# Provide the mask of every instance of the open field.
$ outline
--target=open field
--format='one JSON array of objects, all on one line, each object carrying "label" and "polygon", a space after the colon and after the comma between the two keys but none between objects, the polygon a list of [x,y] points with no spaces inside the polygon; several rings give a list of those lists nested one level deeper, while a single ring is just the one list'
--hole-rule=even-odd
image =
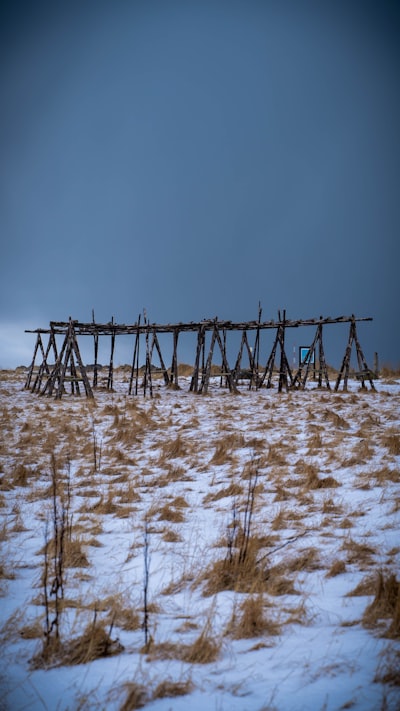
[{"label": "open field", "polygon": [[189,378],[181,377],[182,390],[173,390],[154,380],[154,399],[127,396],[128,372],[116,370],[113,393],[98,388],[94,401],[66,395],[60,402],[22,390],[24,375],[15,371],[0,372],[0,656],[0,709],[67,709],[127,711],[143,707],[150,711],[274,711],[400,709],[400,379],[386,377],[374,382],[378,391],[361,390],[358,381],[351,381],[349,393],[314,389],[278,394],[275,388],[229,394],[215,378],[207,396],[187,393]]}]

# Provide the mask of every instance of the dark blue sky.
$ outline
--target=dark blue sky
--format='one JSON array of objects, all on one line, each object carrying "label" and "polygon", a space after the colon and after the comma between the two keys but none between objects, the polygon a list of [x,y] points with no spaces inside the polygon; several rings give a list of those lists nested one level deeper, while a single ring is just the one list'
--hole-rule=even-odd
[{"label": "dark blue sky", "polygon": [[[50,320],[91,319],[92,307],[99,321],[134,322],[144,306],[153,322],[191,321],[216,316],[233,320],[256,319],[259,300],[265,319],[276,318],[278,307],[294,318],[352,314],[374,317],[374,321],[361,329],[361,339],[368,361],[377,350],[382,362],[400,363],[399,310],[400,22],[397,2],[270,2],[261,0],[196,2],[112,0],[80,3],[3,2],[0,17],[0,224],[1,246],[0,287],[0,368],[29,361],[35,340],[23,332],[26,327],[46,326]],[[337,352],[327,353],[328,361],[342,358],[342,344]]]}]

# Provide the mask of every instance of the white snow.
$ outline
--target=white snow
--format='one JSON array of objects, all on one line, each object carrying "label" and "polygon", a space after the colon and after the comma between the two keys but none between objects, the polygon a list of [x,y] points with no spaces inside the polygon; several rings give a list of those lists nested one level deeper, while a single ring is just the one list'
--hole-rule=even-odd
[{"label": "white snow", "polygon": [[[382,570],[399,575],[400,549],[399,526],[400,457],[388,447],[389,438],[399,438],[400,410],[400,380],[375,380],[377,392],[363,391],[351,380],[349,393],[316,390],[311,383],[304,392],[277,393],[276,388],[230,394],[215,380],[208,396],[188,393],[189,379],[181,378],[181,390],[169,390],[157,379],[154,399],[127,396],[129,374],[120,369],[115,375],[115,391],[97,390],[94,404],[82,397],[66,396],[59,402],[23,390],[23,375],[5,370],[0,375],[1,436],[0,449],[0,571],[0,709],[28,710],[121,709],[127,696],[127,683],[143,684],[147,691],[146,709],[154,711],[264,711],[353,710],[399,709],[399,687],[379,680],[382,669],[399,667],[400,641],[383,636],[388,622],[374,628],[363,627],[362,616],[374,595],[348,596],[360,582]],[[64,479],[69,462],[72,488],[71,509],[73,530],[87,556],[89,567],[66,568],[65,597],[70,603],[61,614],[61,641],[77,637],[94,618],[93,605],[96,600],[99,620],[110,612],[98,603],[114,597],[138,615],[140,624],[132,631],[115,624],[110,635],[125,647],[120,653],[80,665],[33,668],[31,659],[43,648],[40,636],[32,637],[25,631],[35,623],[44,631],[43,576],[45,527],[53,525],[50,490],[51,452]],[[242,514],[248,483],[246,472],[253,457],[258,466],[258,478],[251,532],[267,539],[259,554],[267,570],[282,563],[285,578],[293,582],[292,594],[262,593],[267,616],[279,624],[279,634],[236,640],[227,628],[233,613],[251,593],[231,589],[205,596],[206,572],[228,553],[223,541],[232,518],[233,495],[217,496],[233,484],[242,486],[243,495],[235,497]],[[149,516],[149,627],[155,644],[190,645],[203,630],[220,646],[217,660],[208,664],[188,663],[175,658],[159,659],[143,652],[144,517]],[[182,696],[154,698],[155,688],[165,680],[192,683],[191,692]],[[320,480],[331,476],[338,485],[315,488],[305,485],[312,463]],[[166,502],[183,520],[172,522],[160,515]],[[314,563],[292,568],[293,560],[314,551]],[[27,481],[18,483],[15,475],[21,465],[29,470]],[[336,561],[343,561],[343,570],[332,577],[326,575]],[[108,500],[118,508],[107,514],[98,506]],[[217,458],[217,446],[228,442],[223,457]],[[100,464],[94,473],[94,445]],[[185,506],[173,502],[183,496]]]}]

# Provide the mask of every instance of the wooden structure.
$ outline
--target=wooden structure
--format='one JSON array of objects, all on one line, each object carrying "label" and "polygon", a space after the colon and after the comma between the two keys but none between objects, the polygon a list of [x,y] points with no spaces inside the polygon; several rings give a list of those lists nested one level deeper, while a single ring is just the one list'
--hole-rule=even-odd
[{"label": "wooden structure", "polygon": [[[293,320],[287,319],[286,311],[278,312],[278,321],[262,321],[262,311],[259,305],[258,320],[243,322],[222,321],[217,318],[190,323],[162,324],[150,323],[145,312],[133,325],[116,324],[113,319],[107,324],[96,323],[92,312],[92,322],[85,323],[70,319],[66,322],[52,321],[48,329],[38,329],[26,331],[37,334],[33,357],[26,379],[25,388],[43,395],[54,395],[59,400],[69,385],[71,394],[79,394],[82,386],[87,397],[93,397],[93,391],[98,385],[98,349],[100,336],[111,336],[111,349],[106,389],[113,390],[114,357],[116,338],[122,335],[130,335],[134,337],[133,354],[128,389],[129,395],[137,395],[141,388],[144,396],[153,394],[153,356],[156,352],[160,364],[158,370],[162,375],[166,386],[178,388],[178,343],[180,334],[190,332],[197,334],[197,343],[189,390],[194,393],[208,393],[214,354],[217,349],[221,358],[220,381],[232,392],[237,392],[244,377],[248,383],[248,389],[272,388],[274,374],[278,379],[278,392],[294,389],[304,389],[310,372],[311,361],[318,363],[317,374],[318,388],[324,385],[331,390],[323,343],[323,327],[331,324],[350,323],[350,332],[343,360],[334,388],[337,392],[343,379],[343,389],[347,391],[352,347],[355,344],[358,367],[357,375],[363,389],[368,382],[374,390],[374,374],[368,367],[357,336],[356,325],[357,321],[372,321],[370,317],[364,318],[346,317]],[[285,336],[288,328],[306,327],[315,326],[316,331],[304,363],[299,364],[297,372],[292,372],[285,350]],[[93,381],[90,385],[87,369],[82,361],[78,341],[84,336],[91,336],[94,341]],[[227,352],[227,335],[231,332],[241,333],[241,340],[234,367],[229,366]],[[272,348],[264,366],[260,362],[262,333],[272,330],[276,332]],[[170,367],[166,366],[160,346],[159,335],[172,334],[172,361]],[[144,339],[144,364],[140,367],[140,347]],[[58,352],[56,336],[63,337],[62,346]],[[247,355],[248,367],[243,370],[242,361]],[[252,332],[254,336],[254,345],[250,347],[249,336]],[[46,347],[43,341],[45,336],[49,336]],[[38,357],[42,360],[37,366],[36,361]],[[48,362],[53,356],[54,364]]]}]

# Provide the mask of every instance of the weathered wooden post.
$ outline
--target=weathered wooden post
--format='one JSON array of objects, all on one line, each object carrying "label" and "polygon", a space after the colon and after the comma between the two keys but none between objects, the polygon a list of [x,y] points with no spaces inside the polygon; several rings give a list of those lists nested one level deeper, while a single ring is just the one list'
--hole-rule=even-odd
[{"label": "weathered wooden post", "polygon": [[173,327],[173,354],[172,359],[171,370],[170,385],[173,385],[175,389],[179,389],[178,378],[178,363],[177,348],[179,335],[180,331],[179,332],[179,327]]},{"label": "weathered wooden post", "polygon": [[318,358],[319,364],[318,387],[321,388],[322,386],[322,379],[324,376],[326,386],[329,391],[331,388],[327,368],[325,357],[323,342],[323,335],[322,316],[320,316],[321,322],[318,327],[318,333],[319,331],[318,340],[319,349]]},{"label": "weathered wooden post", "polygon": [[267,376],[267,383],[266,385],[267,389],[271,388],[272,378],[273,374],[273,370],[275,363],[276,351],[279,338],[280,326],[278,326],[275,338],[272,349],[270,354],[260,383],[260,388],[264,382]]},{"label": "weathered wooden post", "polygon": [[260,328],[262,312],[261,304],[259,301],[258,312],[258,323],[254,345],[252,362],[252,372],[250,381],[249,386],[250,390],[254,379],[255,383],[256,389],[258,389],[260,380],[259,375],[259,363],[260,341]]},{"label": "weathered wooden post", "polygon": [[115,331],[113,327],[114,323],[114,318],[112,315],[111,324],[111,347],[109,367],[107,385],[107,389],[113,390],[113,363],[115,343]]},{"label": "weathered wooden post", "polygon": [[205,367],[203,367],[202,377],[200,385],[199,392],[206,394],[208,391],[212,360],[213,352],[215,344],[216,336],[216,330],[214,326],[212,333],[210,347]]},{"label": "weathered wooden post", "polygon": [[34,382],[32,388],[32,392],[39,392],[42,386],[42,382],[44,377],[50,377],[50,368],[48,364],[48,360],[49,354],[51,349],[53,349],[54,361],[56,362],[58,358],[56,341],[53,327],[50,323],[50,333],[48,342],[46,350],[41,364],[38,371]]},{"label": "weathered wooden post", "polygon": [[[280,346],[281,351],[280,366],[279,380],[278,387],[278,392],[282,392],[283,386],[287,391],[288,387],[288,377],[292,386],[293,379],[289,363],[286,355],[285,348],[285,340],[286,318],[286,310],[283,310],[283,316],[282,320],[278,329],[278,339]],[[281,321],[280,313],[279,311],[279,318]]]},{"label": "weathered wooden post", "polygon": [[243,351],[245,340],[245,338],[247,338],[245,329],[244,331],[243,329],[241,341],[237,358],[235,364],[234,368],[233,373],[232,372],[234,382],[237,383],[239,378],[239,374],[241,369],[241,364]]},{"label": "weathered wooden post", "polygon": [[147,385],[149,388],[151,398],[153,395],[152,378],[151,357],[149,341],[149,325],[145,311],[144,318],[144,324],[146,328],[145,337],[146,352],[145,357],[145,365],[143,379],[143,392],[144,398],[146,395]]},{"label": "weathered wooden post", "polygon": [[375,390],[371,372],[368,366],[359,342],[356,327],[356,323],[354,319],[354,339],[356,347],[357,357],[358,362],[360,370],[358,376],[360,379],[362,384],[361,387],[365,389],[365,380],[369,381],[372,390]]},{"label": "weathered wooden post", "polygon": [[94,329],[93,335],[94,339],[94,360],[93,383],[93,387],[96,388],[98,383],[98,351],[99,337],[95,322],[94,308],[92,310],[92,322]]},{"label": "weathered wooden post", "polygon": [[42,341],[41,334],[38,332],[36,341],[32,360],[28,372],[26,380],[24,387],[25,389],[29,389],[34,369],[36,357],[38,349],[40,349],[42,356],[42,363],[45,359],[45,354]]},{"label": "weathered wooden post", "polygon": [[139,359],[139,350],[140,330],[140,326],[141,314],[139,314],[138,319],[136,326],[135,342],[129,384],[128,394],[131,395],[132,391],[133,380],[135,377],[135,395],[139,394],[138,393],[138,381]]},{"label": "weathered wooden post", "polygon": [[355,321],[353,314],[350,324],[349,335],[347,344],[341,367],[339,371],[335,385],[335,391],[338,391],[340,383],[343,377],[343,390],[347,392],[347,386],[349,373],[351,353],[352,345],[354,338]]},{"label": "weathered wooden post", "polygon": [[[70,318],[67,330],[61,350],[53,369],[41,394],[51,396],[55,387],[56,389],[56,399],[61,399],[64,391],[65,380],[69,380],[72,384],[82,380],[84,385],[87,397],[93,398],[93,394],[86,372],[86,370],[82,361],[72,319]],[[69,362],[71,362],[71,355],[73,360],[75,356],[80,372],[79,376],[76,371],[75,361],[73,367],[73,373],[66,379],[66,372]]]},{"label": "weathered wooden post", "polygon": [[197,336],[197,340],[196,353],[194,367],[190,385],[189,391],[198,392],[199,381],[200,359],[202,356],[203,364],[203,372],[204,370],[204,359],[205,337],[205,328],[204,324],[201,324],[198,329]]},{"label": "weathered wooden post", "polygon": [[219,333],[218,328],[216,323],[214,329],[217,341],[220,349],[222,361],[222,367],[225,373],[226,373],[226,377],[229,389],[232,392],[237,392],[236,386],[234,382],[226,356],[226,352]]}]

